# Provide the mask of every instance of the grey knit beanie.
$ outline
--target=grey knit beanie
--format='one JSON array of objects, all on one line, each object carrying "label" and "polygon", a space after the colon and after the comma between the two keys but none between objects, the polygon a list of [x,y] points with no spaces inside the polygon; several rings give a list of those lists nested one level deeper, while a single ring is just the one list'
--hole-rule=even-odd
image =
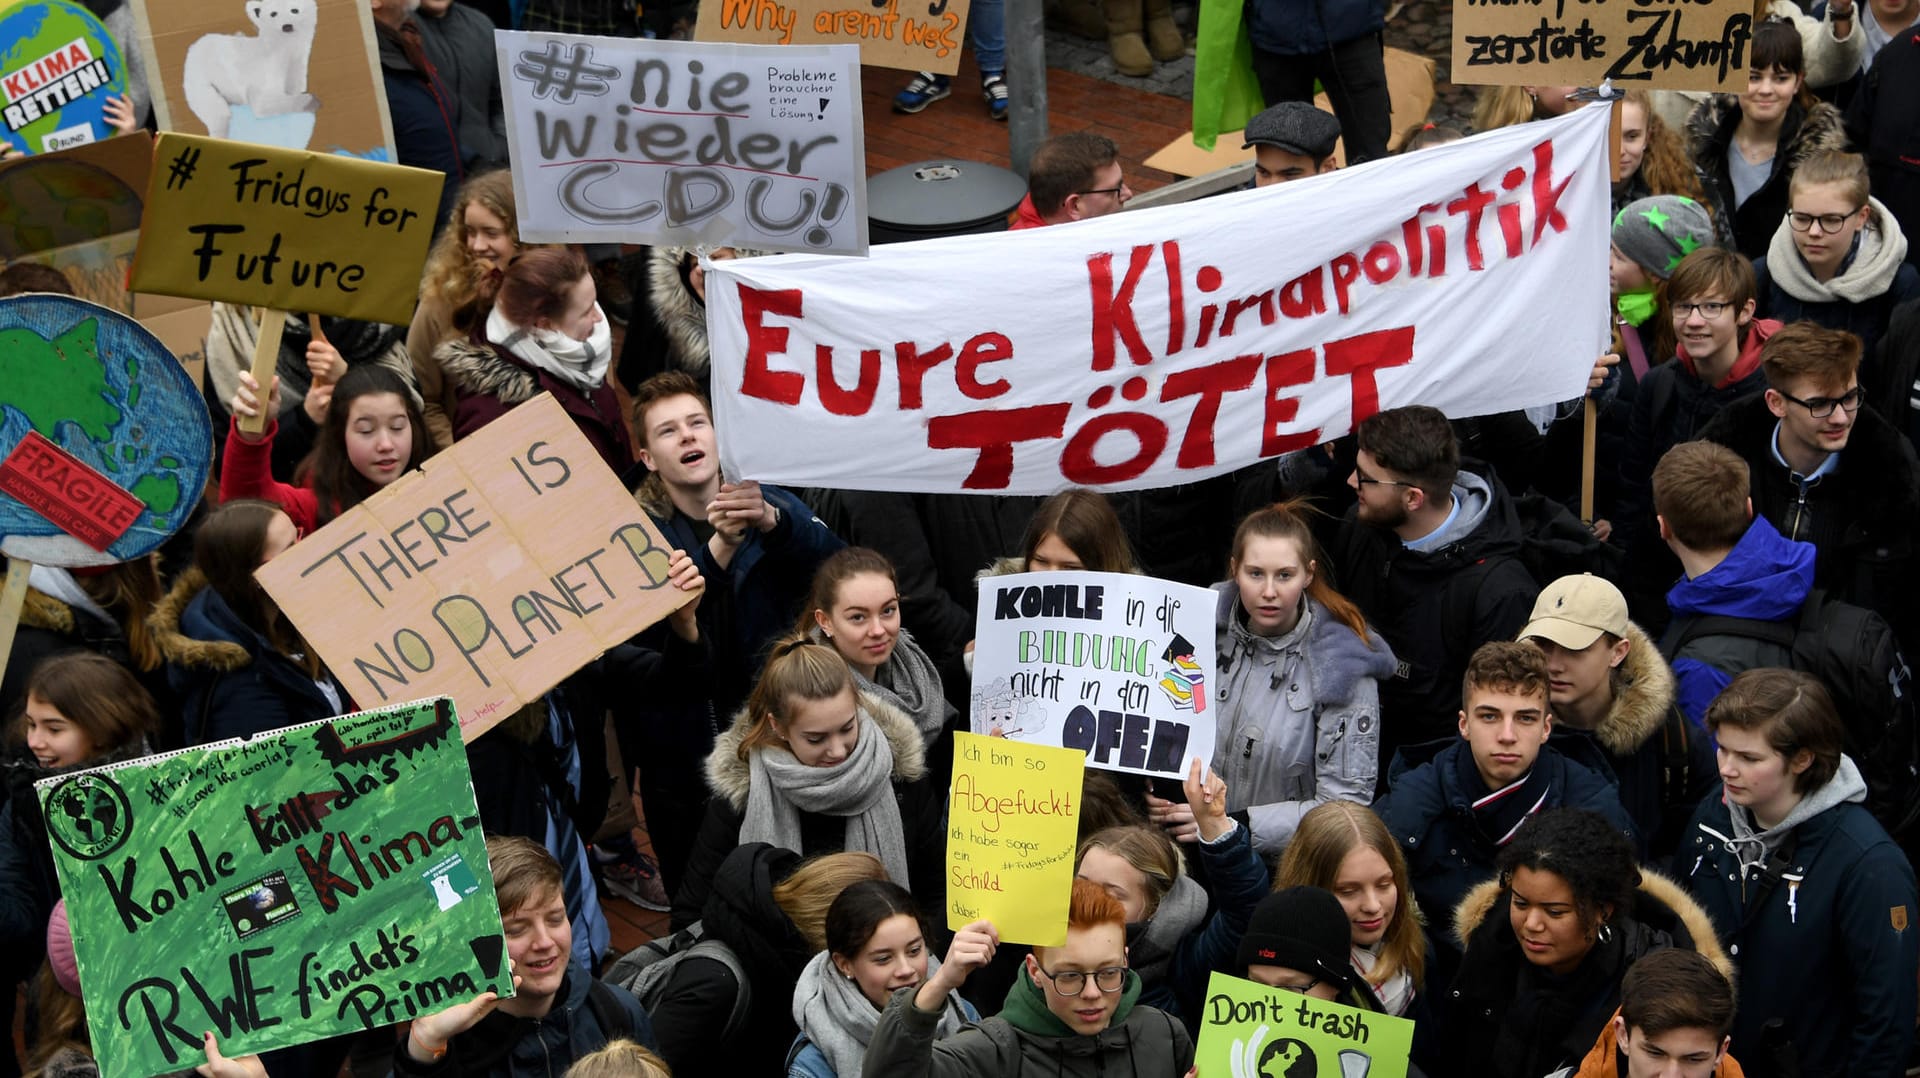
[{"label": "grey knit beanie", "polygon": [[1612,243],[1625,256],[1659,279],[1667,279],[1685,256],[1702,247],[1715,245],[1713,222],[1706,209],[1694,200],[1679,195],[1659,195],[1638,200],[1624,207],[1614,219],[1611,235]]}]

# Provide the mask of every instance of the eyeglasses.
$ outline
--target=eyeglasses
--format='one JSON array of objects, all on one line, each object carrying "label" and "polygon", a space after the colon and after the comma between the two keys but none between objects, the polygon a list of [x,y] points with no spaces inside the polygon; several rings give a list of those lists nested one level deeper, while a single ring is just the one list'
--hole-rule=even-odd
[{"label": "eyeglasses", "polygon": [[1798,398],[1784,392],[1776,390],[1784,399],[1805,407],[1813,418],[1825,418],[1831,415],[1836,407],[1844,408],[1850,414],[1857,413],[1864,401],[1864,391],[1860,386],[1856,386],[1840,397],[1818,397],[1806,399]]},{"label": "eyeglasses", "polygon": [[1111,994],[1121,990],[1125,982],[1127,966],[1103,967],[1090,973],[1070,970],[1055,974],[1041,966],[1040,970],[1052,983],[1054,993],[1066,997],[1077,997],[1083,992],[1089,975],[1102,993]]},{"label": "eyeglasses", "polygon": [[1356,466],[1354,470],[1355,483],[1359,486],[1370,485],[1376,485],[1406,487],[1414,487],[1418,485],[1410,482],[1381,479],[1368,476]]},{"label": "eyeglasses", "polygon": [[1856,209],[1846,214],[1835,214],[1815,215],[1791,211],[1786,214],[1787,222],[1792,230],[1803,233],[1808,232],[1817,221],[1820,233],[1833,234],[1840,232],[1848,220],[1858,213],[1861,207]]},{"label": "eyeglasses", "polygon": [[1712,301],[1695,303],[1677,303],[1673,305],[1672,312],[1676,321],[1683,321],[1696,313],[1708,320],[1716,320],[1732,307],[1732,303]]},{"label": "eyeglasses", "polygon": [[1310,992],[1321,983],[1320,979],[1316,978],[1302,984],[1280,984],[1270,986],[1283,991],[1293,992],[1304,995]]},{"label": "eyeglasses", "polygon": [[1090,195],[1103,194],[1115,197],[1120,197],[1121,193],[1128,189],[1124,180],[1121,184],[1111,187],[1077,192],[1082,195]]}]

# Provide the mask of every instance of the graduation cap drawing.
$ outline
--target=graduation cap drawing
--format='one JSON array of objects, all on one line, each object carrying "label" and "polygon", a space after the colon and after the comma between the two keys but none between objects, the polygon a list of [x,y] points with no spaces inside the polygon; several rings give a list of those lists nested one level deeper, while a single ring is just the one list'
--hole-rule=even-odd
[{"label": "graduation cap drawing", "polygon": [[1167,648],[1160,655],[1166,663],[1165,672],[1158,684],[1177,708],[1191,710],[1196,714],[1203,713],[1205,706],[1204,670],[1194,659],[1195,646],[1181,634],[1175,633]]}]

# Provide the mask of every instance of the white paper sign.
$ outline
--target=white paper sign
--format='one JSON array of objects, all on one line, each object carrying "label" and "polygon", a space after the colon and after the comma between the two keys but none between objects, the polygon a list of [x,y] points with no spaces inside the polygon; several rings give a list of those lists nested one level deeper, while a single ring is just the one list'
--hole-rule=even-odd
[{"label": "white paper sign", "polygon": [[1215,737],[1214,711],[1208,697],[1215,675],[1214,595],[1211,590],[1138,575],[1083,572],[1048,572],[982,578],[977,616],[970,721],[973,732],[1084,751],[1088,767],[1163,777],[1184,777],[1193,758],[1211,761]]},{"label": "white paper sign", "polygon": [[1607,338],[1609,199],[1606,108],[1597,107],[1302,181],[1067,225],[881,246],[863,261],[797,256],[717,262],[707,279],[717,425],[728,474],[791,485],[891,491],[1049,494],[1069,484],[1131,490],[1188,482],[1338,437],[1379,408],[1424,402],[1460,418],[1576,399]]},{"label": "white paper sign", "polygon": [[721,244],[765,250],[864,254],[867,246],[864,144],[858,46],[760,46],[496,31],[496,46],[513,157],[521,239],[531,242],[621,242],[670,245]]}]

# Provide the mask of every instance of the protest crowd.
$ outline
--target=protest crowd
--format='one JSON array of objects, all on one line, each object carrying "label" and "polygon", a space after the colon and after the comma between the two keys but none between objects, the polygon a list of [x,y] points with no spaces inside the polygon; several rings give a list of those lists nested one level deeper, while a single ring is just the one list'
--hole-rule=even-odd
[{"label": "protest crowd", "polygon": [[[764,251],[523,243],[490,25],[602,34],[592,3],[372,0],[397,158],[448,177],[410,325],[289,314],[271,379],[255,378],[258,311],[215,302],[203,386],[216,448],[206,502],[167,544],[138,559],[79,569],[35,564],[0,689],[0,969],[25,1052],[0,1054],[0,1077],[96,1074],[69,919],[35,781],[369,709],[256,578],[254,572],[534,399],[549,395],[671,548],[663,573],[681,605],[465,745],[514,987],[333,1039],[230,1060],[207,1032],[202,1075],[340,1075],[1058,1075],[1239,1078],[1199,1053],[1217,973],[1248,980],[1291,1009],[1411,1021],[1406,1073],[1468,1078],[1895,1077],[1920,1064],[1920,734],[1908,657],[1920,651],[1920,259],[1905,233],[1920,230],[1920,26],[1912,3],[1778,0],[1753,35],[1745,94],[1627,93],[1611,205],[1612,350],[1595,358],[1583,400],[1466,416],[1411,402],[1361,415],[1351,434],[1178,486],[1008,495],[784,487],[723,471],[715,400],[730,395],[706,317],[713,266]],[[983,598],[1003,576],[1079,570],[1210,588],[1213,670],[1190,670],[1172,691],[1199,695],[1214,729],[1211,753],[1156,767],[1088,767],[1077,793],[1063,943],[1019,944],[989,918],[949,919],[958,732],[1018,738],[1015,710],[986,717],[974,665]],[[1305,47],[1287,43],[1288,4],[1249,4],[1257,71],[1273,105],[1245,125],[1256,187],[1333,175],[1343,128],[1356,160],[1388,153],[1376,23],[1346,11]],[[1112,140],[1071,131],[1040,146],[1011,229],[1055,229],[1122,211],[1133,193]],[[1179,55],[1166,4],[1105,3],[1115,56],[1138,68]],[[1547,121],[1582,104],[1564,87],[1488,88],[1481,129]],[[990,115],[1007,111],[1000,3],[974,3],[971,29]],[[670,934],[623,955],[613,947],[605,905],[616,900],[671,914]],[[0,296],[75,291],[58,270],[24,260],[0,268]],[[1292,96],[1293,60],[1342,82],[1335,116]],[[950,93],[949,77],[919,72],[893,105],[914,113]],[[687,37],[692,5],[647,7],[648,35]],[[609,822],[610,792],[628,787],[651,847]],[[1334,1074],[1271,1050],[1244,1074]],[[113,113],[129,139],[150,123],[144,90]],[[1426,129],[1398,151],[1415,156],[1459,133]]]}]

